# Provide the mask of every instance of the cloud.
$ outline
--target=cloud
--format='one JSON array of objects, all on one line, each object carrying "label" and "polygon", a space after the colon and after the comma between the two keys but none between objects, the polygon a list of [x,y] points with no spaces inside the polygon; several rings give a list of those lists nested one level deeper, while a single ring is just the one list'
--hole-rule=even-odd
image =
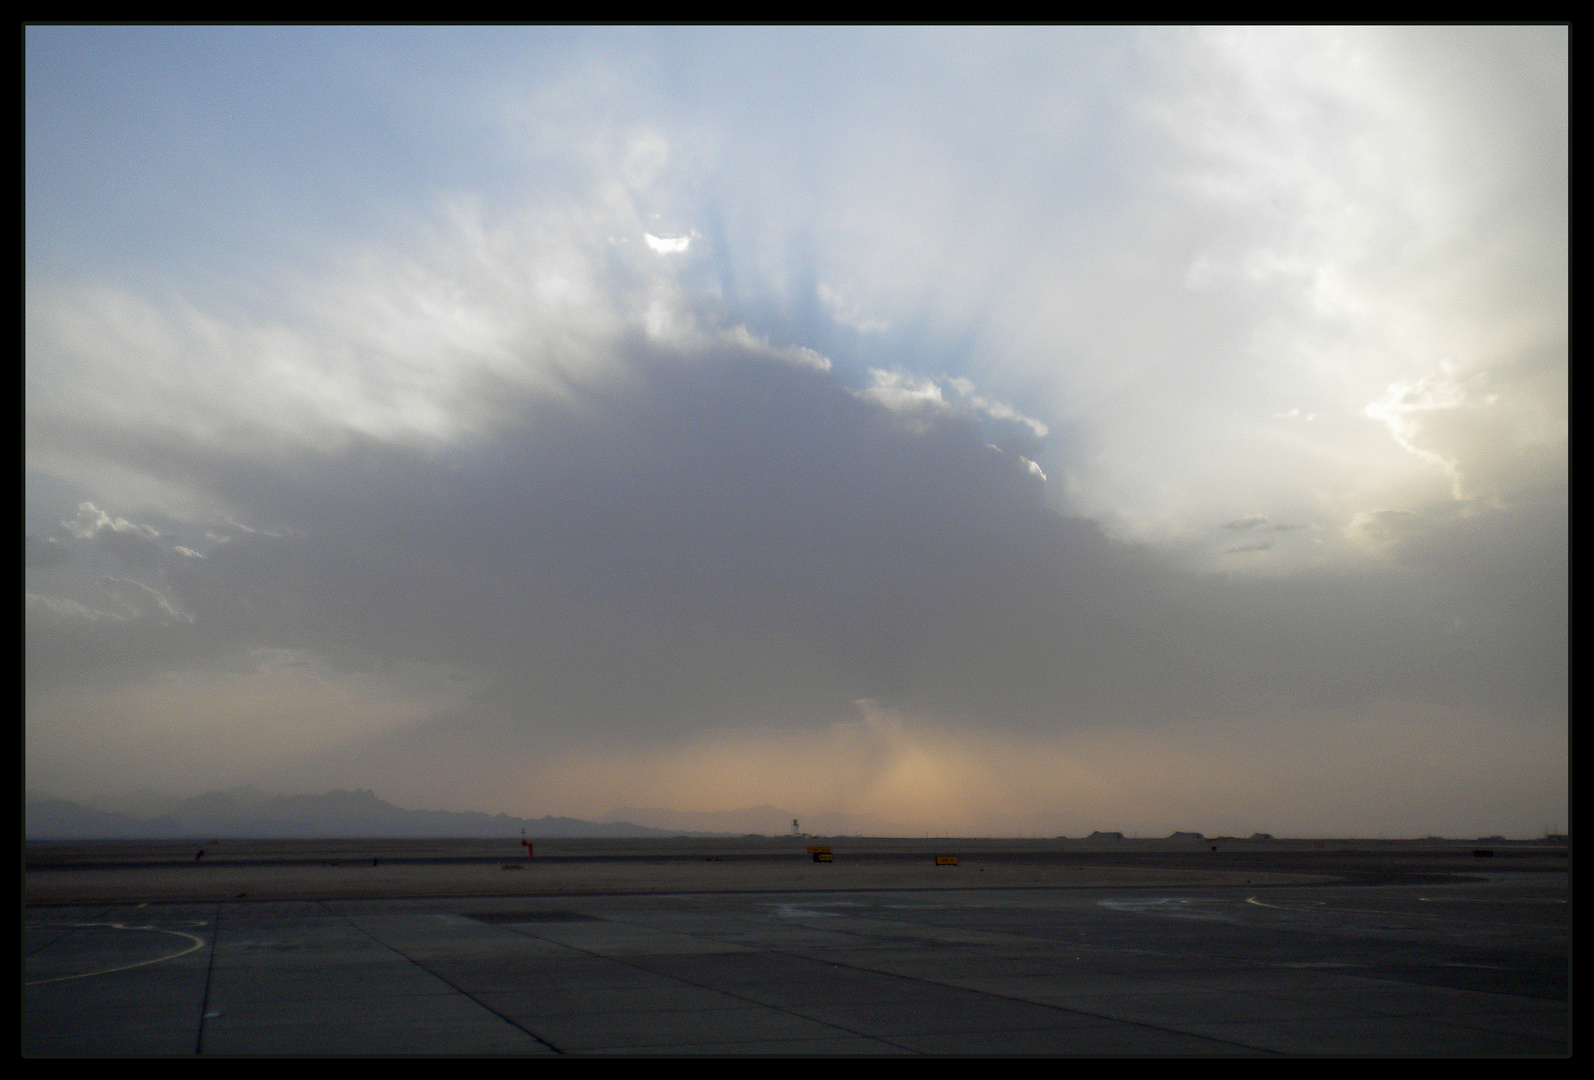
[{"label": "cloud", "polygon": [[70,599],[30,593],[25,593],[25,607],[29,618],[48,623],[70,620],[98,621],[112,619],[121,621],[127,619],[128,615],[98,610]]},{"label": "cloud", "polygon": [[147,526],[133,524],[122,518],[113,518],[89,502],[79,504],[77,515],[70,521],[61,523],[70,534],[80,539],[87,539],[95,536],[103,530],[114,532],[131,533],[148,541],[159,538],[158,532]]},{"label": "cloud", "polygon": [[616,259],[591,236],[557,222],[487,221],[468,205],[448,208],[447,242],[425,260],[372,250],[334,279],[303,283],[291,318],[251,320],[101,289],[36,290],[30,297],[28,414],[31,452],[39,460],[68,453],[81,460],[87,447],[101,444],[125,466],[128,438],[210,444],[220,454],[290,453],[306,445],[325,451],[362,439],[439,446],[489,429],[506,394],[562,394],[611,376],[617,338],[642,326],[656,337],[695,333],[696,318],[667,270],[635,257]]},{"label": "cloud", "polygon": [[882,332],[891,328],[888,320],[865,317],[858,305],[849,302],[839,293],[823,281],[817,284],[817,297],[831,309],[833,318],[838,322],[864,334]]},{"label": "cloud", "polygon": [[[1535,499],[1565,473],[1565,30],[1552,28],[1054,30],[1040,35],[806,32],[642,35],[619,54],[599,36],[577,35],[563,64],[527,67],[520,38],[470,46],[481,59],[452,100],[493,103],[482,138],[502,138],[540,176],[525,204],[468,194],[447,199],[452,220],[433,249],[355,237],[348,246],[369,272],[330,275],[264,338],[238,320],[176,309],[110,289],[98,297],[30,291],[30,418],[112,414],[119,403],[158,424],[225,369],[214,390],[269,405],[212,420],[232,444],[297,427],[296,439],[400,438],[445,442],[490,428],[499,388],[560,393],[595,376],[615,337],[640,325],[661,342],[736,326],[839,363],[856,383],[906,404],[933,381],[948,401],[959,378],[986,388],[966,406],[1046,433],[1064,424],[1087,453],[1035,461],[1070,476],[1053,505],[1099,518],[1121,536],[1179,546],[1208,522],[1260,511],[1321,527],[1306,564],[1365,554],[1338,539],[1356,514],[1453,497],[1452,464],[1475,499]],[[1432,384],[1447,363],[1462,383],[1486,373],[1494,406],[1401,413],[1424,457],[1405,449],[1375,412],[1393,388]],[[968,76],[954,93],[922,75],[949,49]],[[669,89],[652,77],[659,69],[695,71],[693,90]],[[716,50],[731,47],[765,74],[750,84]],[[692,246],[694,260],[658,258],[645,239]],[[870,384],[869,369],[901,373],[898,384]],[[106,385],[122,387],[118,403],[91,400]],[[475,186],[499,192],[496,162]],[[1502,148],[1478,168],[1476,146]]]},{"label": "cloud", "polygon": [[674,254],[686,251],[691,244],[691,237],[667,238],[662,238],[649,234],[645,234],[645,240],[649,248],[660,254]]},{"label": "cloud", "polygon": [[[1426,821],[1416,791],[1457,821],[1484,814],[1452,785],[1487,787],[1494,813],[1555,789],[1566,710],[1565,32],[1440,30],[775,32],[576,34],[552,53],[507,49],[442,80],[493,146],[443,181],[391,188],[404,213],[321,241],[268,273],[210,273],[149,247],[159,282],[126,271],[139,259],[87,248],[81,273],[29,271],[25,344],[28,495],[26,694],[30,775],[87,786],[228,773],[227,781],[370,786],[385,778],[437,805],[476,796],[518,812],[599,812],[645,802],[706,811],[772,802],[958,828],[1178,826],[1197,811],[1265,832],[1371,805]],[[278,161],[270,220],[292,220],[293,190],[317,185]],[[184,189],[217,221],[237,216],[201,186]],[[1262,798],[1271,822],[1239,822],[1231,807]],[[66,243],[30,216],[30,245]]]},{"label": "cloud", "polygon": [[139,784],[186,792],[193,789],[194,777],[274,777],[283,762],[298,764],[306,756],[327,753],[382,733],[398,731],[445,715],[460,695],[438,686],[424,686],[410,673],[332,671],[320,664],[301,666],[280,662],[293,654],[255,648],[226,669],[169,669],[126,685],[79,683],[33,701],[27,753],[30,778],[75,789],[88,783],[102,791],[130,790]]},{"label": "cloud", "polygon": [[[1469,408],[1486,408],[1498,403],[1498,395],[1469,395],[1467,387],[1457,382],[1449,365],[1442,365],[1439,374],[1426,376],[1411,384],[1399,383],[1391,384],[1380,398],[1364,407],[1363,414],[1384,424],[1402,447],[1418,457],[1439,467],[1451,478],[1453,495],[1458,499],[1465,497],[1457,462],[1441,453],[1423,448],[1418,443],[1421,437],[1423,414]],[[1481,382],[1485,375],[1474,376],[1473,382]]]},{"label": "cloud", "polygon": [[871,386],[860,392],[860,396],[874,401],[893,412],[907,414],[922,411],[950,413],[951,409],[941,389],[932,378],[919,378],[900,372],[870,369]]},{"label": "cloud", "polygon": [[[1025,371],[1040,389],[1026,410],[1068,425],[1097,452],[1071,464],[1071,507],[1105,521],[1117,535],[1178,545],[1197,528],[1202,507],[1223,521],[1252,506],[1277,519],[1310,521],[1334,535],[1360,511],[1452,499],[1457,482],[1471,499],[1529,499],[1558,476],[1566,349],[1564,100],[1557,89],[1566,58],[1562,31],[1234,29],[1144,34],[1161,75],[1127,89],[1134,106],[1121,121],[1142,151],[1124,191],[1140,192],[1099,208],[1110,227],[1048,232],[1015,214],[1003,234],[1009,261],[1028,260],[982,316],[981,350],[1004,353],[1008,378]],[[1355,560],[1355,547],[1330,540],[1292,558]],[[1439,405],[1433,395],[1446,380],[1471,387],[1467,407]],[[1498,148],[1487,168],[1469,166],[1481,144]],[[1403,425],[1402,444],[1369,403]]]},{"label": "cloud", "polygon": [[24,553],[26,566],[30,568],[46,569],[61,565],[73,558],[73,551],[56,537],[39,537],[29,534],[25,539]]},{"label": "cloud", "polygon": [[990,400],[976,393],[973,382],[967,378],[955,377],[947,380],[969,407],[994,419],[1015,421],[1029,428],[1036,438],[1045,438],[1049,430],[1044,423],[1021,414],[1010,405],[1003,402]]},{"label": "cloud", "polygon": [[101,583],[103,592],[119,605],[130,612],[132,618],[154,619],[162,621],[179,621],[193,623],[193,616],[179,611],[163,596],[156,590],[140,582],[124,578],[104,578]]},{"label": "cloud", "polygon": [[[1049,432],[1045,424],[1021,414],[1005,403],[990,400],[978,394],[972,381],[963,377],[919,377],[905,372],[869,369],[870,386],[855,393],[903,417],[918,417],[914,424],[922,431],[925,416],[983,416],[997,421],[1012,422],[1025,426],[1037,438],[1044,438]],[[1034,462],[1022,458],[1031,473],[1045,476]],[[957,396],[949,398],[940,384],[944,381]]]},{"label": "cloud", "polygon": [[771,358],[821,371],[830,371],[832,364],[828,358],[808,347],[794,345],[782,347],[773,346],[766,337],[753,334],[744,324],[738,324],[726,330],[720,331],[718,338],[739,350],[756,355]]},{"label": "cloud", "polygon": [[[1188,827],[1212,835],[1246,835],[1259,829],[1287,836],[1335,835],[1321,824],[1330,821],[1352,835],[1388,834],[1394,821],[1414,835],[1484,835],[1505,827],[1531,837],[1565,800],[1566,780],[1543,764],[1565,754],[1564,734],[1479,719],[1464,710],[1404,707],[1393,724],[1388,705],[1323,724],[1321,716],[1285,712],[1265,724],[1230,721],[1195,722],[1152,731],[1078,730],[1020,737],[916,721],[875,704],[854,706],[829,727],[815,733],[751,726],[696,735],[670,747],[640,749],[623,743],[549,752],[536,759],[460,761],[461,729],[433,742],[421,727],[406,730],[390,744],[361,746],[357,754],[373,781],[420,804],[471,805],[463,792],[487,789],[517,793],[530,813],[546,805],[595,819],[618,807],[644,805],[715,814],[712,827],[741,831],[779,831],[798,815],[806,828],[828,819],[849,831],[861,827],[891,835],[1083,835],[1105,828],[1151,837]],[[440,761],[444,795],[417,784],[410,761],[430,750]],[[1489,756],[1435,752],[1436,747],[1490,746]]]},{"label": "cloud", "polygon": [[[198,560],[173,551],[160,566],[168,603],[132,582],[111,583],[123,621],[79,617],[69,632],[29,618],[30,750],[44,775],[66,776],[88,714],[130,701],[115,739],[125,777],[165,783],[176,767],[245,780],[244,768],[223,763],[227,746],[284,783],[343,774],[446,803],[450,775],[522,812],[600,812],[614,805],[730,806],[752,787],[833,809],[976,831],[1050,819],[1058,832],[1110,823],[1123,760],[1108,733],[1171,731],[1190,723],[1232,723],[1238,739],[1260,739],[1281,708],[1315,716],[1332,732],[1351,714],[1376,732],[1378,711],[1434,707],[1519,718],[1527,733],[1555,711],[1565,676],[1550,579],[1505,607],[1487,598],[1523,548],[1502,510],[1465,554],[1437,548],[1451,524],[1386,517],[1381,541],[1398,568],[1353,581],[1323,574],[1228,586],[1189,576],[1048,508],[1006,454],[992,454],[974,417],[946,416],[924,431],[901,428],[885,404],[850,393],[827,373],[721,343],[684,365],[674,352],[640,350],[630,358],[631,378],[572,401],[533,398],[493,442],[426,454],[399,444],[217,464],[205,455],[218,499],[285,528],[236,534]],[[274,650],[309,659],[339,691],[293,694],[273,713],[276,679],[257,658]],[[1089,777],[1090,810],[1045,819],[1044,774]],[[780,780],[779,766],[840,754],[825,784]],[[138,726],[164,714],[188,742],[136,741]],[[251,732],[200,715],[258,693],[260,707],[225,706]],[[865,697],[890,721],[849,734]],[[368,719],[321,730],[311,718],[343,708]],[[1100,744],[1088,769],[1066,749],[1087,732]],[[1002,763],[1028,758],[1035,772],[1017,785]],[[592,778],[585,797],[550,762]],[[441,694],[460,672],[471,676],[466,695]],[[1554,560],[1553,523],[1533,541]],[[418,755],[440,764],[403,780]],[[655,780],[628,786],[652,759]]]},{"label": "cloud", "polygon": [[1468,563],[1477,581],[1458,592],[1442,554],[1353,583],[1319,574],[1223,594],[1048,508],[1025,460],[991,453],[972,417],[949,416],[927,430],[900,428],[886,404],[850,393],[824,372],[720,345],[683,366],[673,353],[639,351],[630,358],[631,378],[573,402],[534,398],[493,443],[435,454],[369,444],[339,455],[239,462],[211,471],[219,498],[290,529],[236,536],[200,560],[173,553],[160,565],[173,611],[192,612],[200,637],[168,636],[170,662],[203,663],[217,649],[294,648],[354,667],[440,665],[481,675],[483,715],[557,743],[595,732],[651,741],[748,721],[808,726],[867,696],[905,714],[1021,731],[1219,715],[1303,699],[1361,706],[1385,696],[1500,698],[1506,674],[1530,655],[1554,671],[1554,642],[1510,646],[1522,624],[1494,618],[1499,658],[1461,660],[1443,627],[1459,613],[1477,617],[1476,593],[1513,557],[1510,532],[1493,533]]}]

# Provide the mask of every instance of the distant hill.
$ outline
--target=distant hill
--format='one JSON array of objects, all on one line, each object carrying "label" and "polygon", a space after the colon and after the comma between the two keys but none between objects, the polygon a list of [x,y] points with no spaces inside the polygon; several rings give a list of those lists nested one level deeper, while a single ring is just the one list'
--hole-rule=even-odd
[{"label": "distant hill", "polygon": [[[165,801],[159,816],[145,816],[118,810],[99,809],[69,800],[29,796],[25,802],[25,837],[30,840],[219,838],[260,839],[321,838],[478,838],[525,835],[536,838],[573,837],[633,837],[682,835],[685,830],[653,828],[624,821],[600,823],[565,817],[519,818],[504,814],[399,809],[367,790],[335,790],[322,795],[267,796],[242,788],[235,792],[211,792],[188,799]],[[140,793],[145,807],[156,801]]]}]

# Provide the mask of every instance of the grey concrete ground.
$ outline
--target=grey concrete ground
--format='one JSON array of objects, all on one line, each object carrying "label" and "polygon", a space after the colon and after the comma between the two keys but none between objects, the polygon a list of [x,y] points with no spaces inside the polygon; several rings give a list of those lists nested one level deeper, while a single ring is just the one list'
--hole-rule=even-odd
[{"label": "grey concrete ground", "polygon": [[1292,888],[946,890],[239,902],[29,908],[27,915],[24,1051],[31,1055],[84,1054],[1195,1054],[1539,1055],[1569,1053],[1567,875],[1516,872],[1441,884],[1348,884]]}]

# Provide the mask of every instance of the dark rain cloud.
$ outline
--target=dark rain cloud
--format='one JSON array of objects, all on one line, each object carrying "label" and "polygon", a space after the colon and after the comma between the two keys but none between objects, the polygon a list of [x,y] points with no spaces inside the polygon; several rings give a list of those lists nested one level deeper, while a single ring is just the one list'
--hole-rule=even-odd
[{"label": "dark rain cloud", "polygon": [[1398,565],[1378,573],[1244,580],[1188,573],[1046,507],[1041,484],[1015,455],[993,452],[973,422],[946,415],[914,427],[823,374],[723,349],[698,357],[639,355],[630,378],[561,405],[525,398],[516,423],[465,448],[435,454],[370,442],[292,460],[209,462],[215,492],[272,530],[237,533],[198,559],[131,531],[99,530],[92,542],[146,571],[172,610],[153,600],[114,623],[57,618],[29,652],[32,672],[92,671],[94,655],[117,667],[216,664],[253,646],[304,650],[352,671],[437,664],[484,680],[476,706],[527,732],[571,736],[601,731],[658,741],[738,721],[811,726],[846,714],[865,697],[904,713],[1029,731],[1182,721],[1287,708],[1355,708],[1391,698],[1492,707],[1527,716],[1555,707],[1565,663],[1555,602],[1557,523],[1498,512],[1456,522],[1387,514],[1375,523]]}]

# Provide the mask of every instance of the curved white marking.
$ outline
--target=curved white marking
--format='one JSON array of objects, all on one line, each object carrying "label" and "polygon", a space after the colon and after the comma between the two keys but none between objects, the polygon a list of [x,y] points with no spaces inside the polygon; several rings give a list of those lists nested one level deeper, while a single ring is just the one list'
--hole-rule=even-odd
[{"label": "curved white marking", "polygon": [[795,918],[828,917],[838,917],[840,913],[834,912],[820,911],[801,907],[791,904],[781,904],[779,905],[765,905],[777,908],[773,913],[776,917]]},{"label": "curved white marking", "polygon": [[1246,902],[1258,906],[1280,910],[1298,910],[1315,906],[1326,906],[1324,901],[1300,901],[1293,905],[1280,905],[1268,904],[1255,897],[1249,897]]},{"label": "curved white marking", "polygon": [[25,987],[64,981],[127,970],[162,962],[180,957],[204,946],[204,940],[198,936],[180,931],[168,930],[152,926],[130,926],[120,923],[89,923],[87,924],[53,924],[80,927],[109,927],[122,930],[133,930],[152,931],[187,938],[194,943],[187,948],[161,957],[126,965],[84,973],[38,980],[25,983]]}]

